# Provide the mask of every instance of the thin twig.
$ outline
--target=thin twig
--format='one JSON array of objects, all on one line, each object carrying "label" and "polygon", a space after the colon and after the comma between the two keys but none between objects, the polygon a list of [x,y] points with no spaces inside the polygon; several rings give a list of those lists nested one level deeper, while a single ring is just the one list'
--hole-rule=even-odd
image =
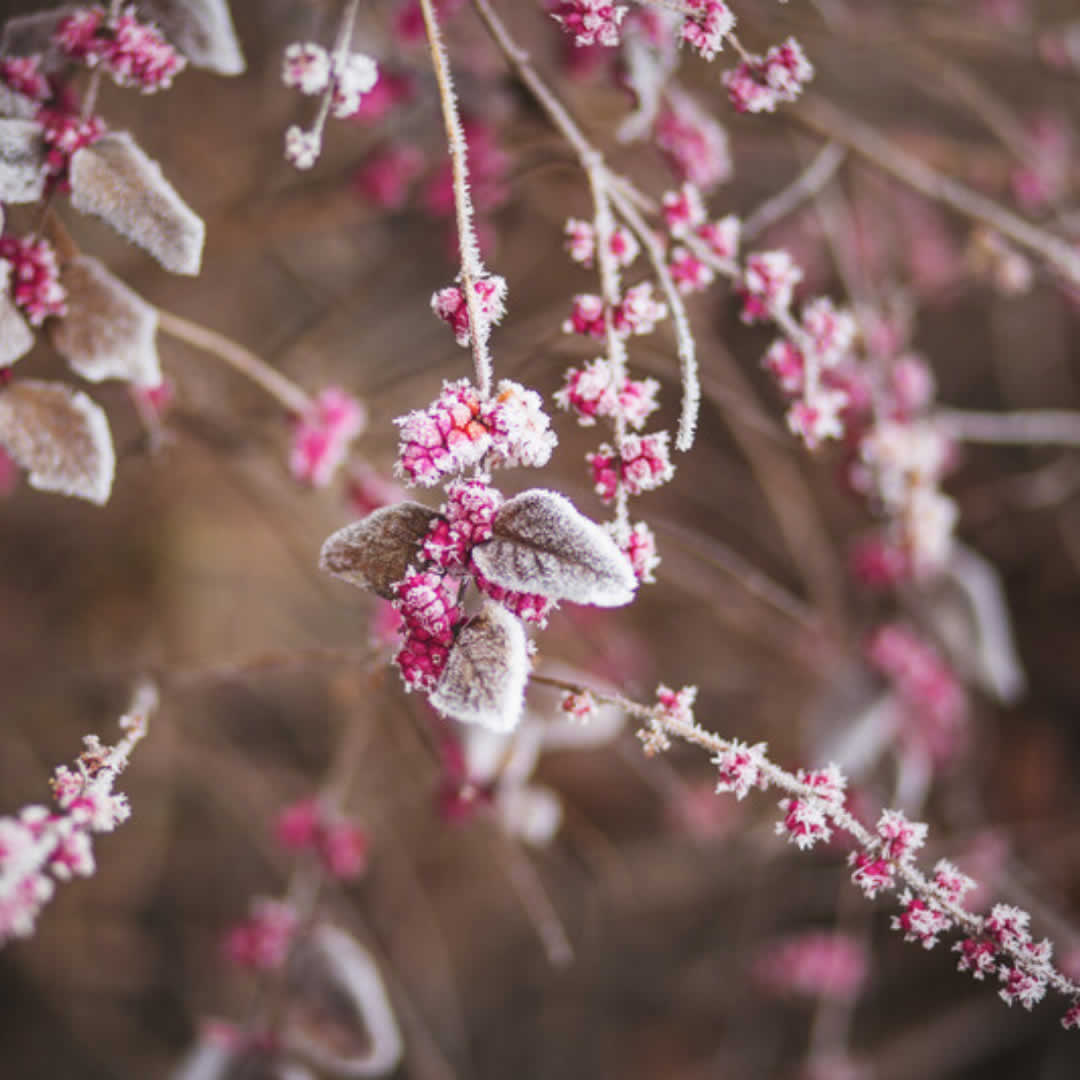
[{"label": "thin twig", "polygon": [[432,0],[420,0],[435,76],[439,91],[448,148],[451,160],[456,218],[461,265],[460,276],[469,318],[471,343],[478,389],[482,398],[490,396],[492,379],[492,362],[488,346],[489,320],[483,316],[475,285],[486,276],[473,224],[474,213],[468,183],[467,144],[459,113],[448,61]]},{"label": "thin twig", "polygon": [[820,97],[809,95],[791,109],[791,115],[808,128],[848,148],[877,167],[923,195],[995,230],[1029,251],[1042,256],[1074,282],[1080,283],[1080,254],[1065,241],[1026,221],[987,197],[932,169],[922,161],[907,154],[867,124]]},{"label": "thin twig", "polygon": [[939,409],[934,414],[934,421],[952,438],[968,442],[992,444],[1080,446],[1080,412],[1063,410],[1021,410],[1002,413],[991,413],[949,409]]},{"label": "thin twig", "polygon": [[182,317],[159,309],[157,313],[159,330],[218,358],[259,386],[278,401],[290,413],[299,415],[311,408],[312,401],[308,394],[285,376],[267,364],[251,351],[217,332]]},{"label": "thin twig", "polygon": [[741,232],[746,240],[752,239],[796,210],[800,205],[816,196],[836,175],[847,156],[848,149],[831,140],[826,142],[811,162],[790,185],[768,199],[744,219]]}]

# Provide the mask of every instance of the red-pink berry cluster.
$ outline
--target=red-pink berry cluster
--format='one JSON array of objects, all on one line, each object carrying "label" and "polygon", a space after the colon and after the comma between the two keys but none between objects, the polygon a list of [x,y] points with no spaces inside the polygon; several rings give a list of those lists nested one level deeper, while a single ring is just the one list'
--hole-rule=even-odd
[{"label": "red-pink berry cluster", "polygon": [[961,681],[935,649],[908,627],[898,624],[888,624],[878,628],[868,642],[866,652],[871,664],[892,681],[907,715],[901,734],[907,739],[921,743],[936,761],[944,761],[954,753],[964,732],[967,718],[967,698]]},{"label": "red-pink berry cluster", "polygon": [[354,880],[364,873],[368,864],[369,840],[366,832],[357,822],[331,811],[317,798],[309,798],[288,806],[279,814],[274,827],[275,838],[282,847],[291,852],[311,851],[330,875],[343,880]]},{"label": "red-pink berry cluster", "polygon": [[39,104],[48,100],[52,93],[47,77],[40,69],[41,58],[38,54],[24,57],[7,57],[0,59],[0,82],[15,93]]},{"label": "red-pink berry cluster", "polygon": [[74,11],[59,22],[54,37],[55,44],[70,59],[81,61],[92,67],[100,65],[120,86],[136,86],[145,94],[171,87],[173,77],[186,67],[186,60],[152,26],[139,22],[135,16],[133,7],[113,19],[108,19],[102,7],[92,7]]},{"label": "red-pink berry cluster", "polygon": [[63,108],[44,107],[38,110],[35,119],[42,127],[42,136],[47,147],[45,169],[49,190],[70,191],[69,171],[71,158],[79,150],[97,141],[106,132],[104,121],[94,115],[83,118],[78,112]]},{"label": "red-pink berry cluster", "polygon": [[127,764],[134,745],[146,734],[146,709],[135,709],[120,721],[126,736],[114,747],[104,747],[96,735],[83,738],[85,748],[73,770],[63,766],[56,769],[51,785],[58,810],[52,811],[43,806],[27,806],[16,817],[0,817],[0,945],[11,938],[31,935],[37,915],[53,894],[56,882],[93,874],[95,867],[91,834],[110,832],[131,816],[127,796],[113,791],[114,783]]},{"label": "red-pink berry cluster", "polygon": [[735,16],[723,0],[687,0],[687,6],[695,11],[694,15],[688,15],[683,22],[680,33],[682,40],[691,46],[705,59],[711,61],[722,48],[724,39],[735,28]]},{"label": "red-pink berry cluster", "polygon": [[928,828],[925,824],[910,822],[902,812],[893,810],[884,810],[877,824],[875,842],[863,850],[850,853],[849,864],[853,867],[852,880],[864,893],[868,899],[874,899],[880,892],[894,888],[896,867],[912,863],[916,853],[924,844]]},{"label": "red-pink berry cluster", "polygon": [[429,570],[407,572],[405,578],[394,586],[394,604],[402,617],[405,640],[395,658],[407,688],[418,688],[426,692],[433,691],[444,668],[454,641],[455,632],[464,618],[464,612],[456,604],[459,587],[457,579]]},{"label": "red-pink berry cluster", "polygon": [[629,495],[637,495],[657,488],[670,481],[674,474],[674,466],[670,460],[669,433],[665,431],[644,435],[628,434],[624,437],[620,451],[605,443],[594,452],[589,453],[586,458],[591,468],[595,490],[606,503],[614,499],[621,484]]},{"label": "red-pink berry cluster", "polygon": [[761,743],[751,746],[733,739],[726,748],[711,759],[718,769],[719,777],[715,789],[716,793],[733,792],[738,800],[743,800],[753,787],[765,788],[767,783],[761,772],[761,764],[764,758],[765,744]]},{"label": "red-pink berry cluster", "polygon": [[731,102],[737,111],[750,113],[773,112],[782,103],[795,101],[815,71],[795,38],[788,38],[783,44],[771,47],[764,57],[756,56],[743,61],[735,68],[725,73],[723,79]]},{"label": "red-pink berry cluster", "polygon": [[704,192],[731,178],[732,166],[728,136],[724,127],[683,92],[669,88],[656,118],[653,137],[675,175],[681,180],[688,181]]},{"label": "red-pink berry cluster", "polygon": [[612,526],[610,530],[620,549],[629,560],[638,581],[644,584],[656,583],[654,572],[660,563],[655,536],[650,527],[645,522],[638,522],[631,526],[625,537],[620,538],[618,529]]},{"label": "red-pink berry cluster", "polygon": [[401,429],[398,469],[410,482],[430,486],[444,476],[478,465],[485,459],[492,465],[540,467],[548,461],[556,441],[538,394],[509,380],[499,381],[494,398],[482,400],[474,387],[467,379],[445,384],[439,399],[426,410],[417,410],[396,421]]},{"label": "red-pink berry cluster", "polygon": [[611,3],[606,0],[559,0],[552,9],[551,15],[573,39],[576,45],[584,47],[598,45],[613,47],[620,43],[620,27],[628,11],[627,6]]},{"label": "red-pink berry cluster", "polygon": [[[573,260],[587,267],[592,267],[595,251],[595,228],[590,222],[571,218],[566,221],[565,229],[567,250]],[[633,233],[621,225],[617,225],[611,232],[609,240],[609,249],[617,266],[621,268],[629,267],[635,260],[640,251],[640,246]]]},{"label": "red-pink berry cluster", "polygon": [[[468,347],[472,340],[468,306],[462,286],[454,285],[439,290],[433,295],[431,303],[433,312],[450,326],[454,332],[457,343],[463,347]],[[505,304],[507,288],[505,279],[497,275],[490,275],[472,283],[477,309],[484,323],[483,332],[485,336],[491,326],[498,324],[505,315]]]},{"label": "red-pink berry cluster", "polygon": [[501,494],[494,488],[480,480],[454,481],[447,489],[447,500],[442,509],[443,516],[436,520],[422,542],[422,553],[428,561],[444,570],[464,571],[468,564],[471,548],[491,538],[494,517],[503,500]]},{"label": "red-pink berry cluster", "polygon": [[660,384],[654,379],[636,380],[624,379],[621,386],[617,386],[613,365],[605,358],[597,358],[582,369],[570,368],[567,373],[565,385],[554,395],[554,399],[561,408],[574,412],[582,426],[592,426],[598,417],[620,419],[633,428],[640,429],[650,414],[658,407],[656,399]]},{"label": "red-pink berry cluster", "polygon": [[8,287],[13,300],[33,326],[40,326],[48,316],[63,316],[66,312],[66,291],[61,284],[56,253],[50,244],[43,239],[35,240],[29,237],[6,234],[0,237],[0,259],[9,265]]},{"label": "red-pink berry cluster", "polygon": [[366,424],[366,410],[361,403],[337,387],[328,387],[319,393],[306,410],[295,418],[290,456],[290,469],[298,480],[316,487],[323,487],[329,484],[337,470],[345,462],[351,442],[363,431]]},{"label": "red-pink berry cluster", "polygon": [[[667,317],[667,306],[653,296],[653,282],[646,281],[627,289],[618,303],[611,308],[611,320],[615,333],[622,338],[652,333],[658,322]],[[575,333],[601,339],[606,336],[605,317],[606,305],[601,297],[591,294],[578,294],[573,298],[570,316],[563,324],[564,333]]]},{"label": "red-pink berry cluster", "polygon": [[276,970],[283,966],[288,956],[290,946],[299,921],[296,911],[287,903],[260,897],[253,902],[251,915],[248,920],[231,928],[223,941],[223,950],[227,959],[234,965],[255,970]]},{"label": "red-pink berry cluster", "polygon": [[802,850],[808,850],[820,842],[828,842],[833,832],[830,822],[830,809],[841,808],[843,804],[846,779],[835,765],[830,764],[823,769],[807,771],[800,769],[795,776],[798,781],[814,790],[814,797],[794,796],[781,800],[779,804],[784,813],[784,818],[774,826],[777,835],[783,836]]}]

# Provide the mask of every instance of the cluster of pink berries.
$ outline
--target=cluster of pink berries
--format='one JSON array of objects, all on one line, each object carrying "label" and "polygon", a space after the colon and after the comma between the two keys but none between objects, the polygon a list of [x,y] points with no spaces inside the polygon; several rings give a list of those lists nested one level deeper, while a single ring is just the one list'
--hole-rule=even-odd
[{"label": "cluster of pink berries", "polygon": [[43,239],[36,240],[12,234],[0,235],[0,268],[7,267],[7,285],[12,299],[33,326],[40,326],[48,316],[63,316],[66,312],[66,292],[61,284],[56,254],[51,245]]},{"label": "cluster of pink berries", "polygon": [[789,37],[783,44],[771,47],[763,57],[755,56],[743,61],[734,69],[725,73],[723,79],[731,102],[737,111],[750,113],[773,112],[782,103],[795,101],[814,74],[813,68],[796,39]]},{"label": "cluster of pink berries", "polygon": [[328,387],[319,394],[305,411],[294,418],[289,468],[298,480],[316,487],[327,486],[340,466],[344,463],[351,443],[363,430],[366,424],[366,411],[361,403],[336,387]]},{"label": "cluster of pink berries", "polygon": [[11,937],[31,935],[38,912],[53,895],[56,882],[93,874],[95,867],[91,837],[93,833],[111,832],[131,815],[126,795],[113,793],[114,782],[126,766],[134,746],[146,733],[146,716],[153,706],[151,690],[137,700],[130,714],[120,720],[125,737],[114,747],[104,747],[96,736],[84,737],[85,749],[72,770],[62,766],[55,771],[52,787],[58,810],[52,811],[42,806],[27,806],[15,817],[0,817],[0,946]]},{"label": "cluster of pink berries", "polygon": [[133,6],[114,19],[109,19],[103,8],[95,6],[74,11],[59,21],[53,40],[66,57],[106,71],[119,85],[137,87],[145,94],[170,87],[174,76],[186,67],[186,60],[151,26],[137,21]]},{"label": "cluster of pink berries", "polygon": [[412,483],[431,486],[443,477],[480,464],[486,457],[489,464],[541,466],[548,461],[556,441],[538,394],[509,380],[500,381],[495,398],[484,400],[466,378],[453,383],[446,383],[438,400],[425,410],[416,410],[397,420],[400,428],[398,471]]}]

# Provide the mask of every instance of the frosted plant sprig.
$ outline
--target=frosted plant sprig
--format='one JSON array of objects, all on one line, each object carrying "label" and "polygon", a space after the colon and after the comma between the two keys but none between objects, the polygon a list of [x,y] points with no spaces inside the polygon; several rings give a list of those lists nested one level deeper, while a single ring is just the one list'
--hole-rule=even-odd
[{"label": "frosted plant sprig", "polygon": [[287,129],[285,140],[285,158],[297,168],[303,170],[312,168],[320,155],[326,121],[331,114],[337,118],[345,118],[354,114],[359,107],[362,96],[373,88],[378,78],[378,70],[375,61],[367,55],[349,51],[359,0],[347,0],[332,52],[328,54],[324,48],[316,43],[292,43],[285,51],[282,76],[285,85],[298,89],[305,94],[322,94],[319,106],[312,128],[305,130],[294,124]]},{"label": "frosted plant sprig", "polygon": [[926,840],[927,825],[909,821],[900,811],[885,810],[871,830],[844,805],[845,778],[833,764],[822,770],[789,772],[768,759],[765,743],[749,747],[739,741],[725,739],[703,728],[693,716],[694,687],[675,692],[660,686],[656,705],[646,705],[562,679],[534,673],[534,681],[574,694],[589,694],[599,703],[615,705],[642,723],[640,735],[647,753],[664,751],[673,737],[707,750],[720,771],[717,792],[731,791],[739,798],[753,788],[775,787],[786,793],[781,805],[785,816],[776,829],[803,851],[839,832],[852,837],[856,845],[849,858],[853,881],[869,899],[901,882],[907,887],[900,897],[904,912],[891,923],[909,939],[931,949],[940,935],[950,929],[963,936],[953,947],[959,955],[958,968],[980,979],[996,974],[1002,984],[999,995],[1008,1005],[1018,1002],[1030,1010],[1051,988],[1071,1000],[1061,1025],[1080,1030],[1080,986],[1052,964],[1050,942],[1033,942],[1028,929],[1029,913],[1006,905],[996,905],[986,917],[963,908],[963,896],[972,886],[947,860],[939,860],[930,876],[918,867],[915,856]]},{"label": "frosted plant sprig", "polygon": [[488,0],[473,0],[473,5],[495,43],[554,126],[571,147],[586,170],[593,169],[613,208],[630,228],[650,261],[672,316],[683,384],[683,399],[676,446],[681,451],[687,451],[693,443],[700,400],[700,391],[694,339],[682,298],[666,266],[663,248],[639,212],[641,206],[651,207],[652,203],[627,181],[609,170],[598,152],[551,89],[535,69],[527,52],[518,46]]},{"label": "frosted plant sprig", "polygon": [[493,367],[488,344],[491,322],[483,313],[477,285],[487,277],[474,227],[474,213],[469,186],[466,137],[462,124],[449,64],[432,0],[420,0],[421,7],[442,109],[447,143],[451,161],[460,262],[459,278],[467,307],[471,346],[474,362],[476,382],[481,398],[486,399],[491,393]]},{"label": "frosted plant sprig", "polygon": [[149,715],[157,708],[158,693],[152,684],[144,683],[136,690],[129,710],[119,721],[124,735],[114,747],[103,746],[96,735],[84,737],[85,748],[72,769],[62,766],[55,771],[52,787],[58,810],[52,812],[42,806],[27,806],[15,817],[0,818],[0,946],[12,938],[32,935],[38,912],[52,896],[56,881],[68,881],[74,876],[90,876],[95,871],[91,834],[111,831],[130,816],[131,811],[125,795],[113,792],[114,783],[127,764],[134,747],[146,734]]}]

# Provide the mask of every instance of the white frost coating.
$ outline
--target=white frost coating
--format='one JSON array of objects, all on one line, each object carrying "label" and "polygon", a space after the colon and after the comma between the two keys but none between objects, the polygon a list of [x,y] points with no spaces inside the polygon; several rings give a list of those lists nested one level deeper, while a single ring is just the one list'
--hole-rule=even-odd
[{"label": "white frost coating", "polygon": [[632,600],[638,583],[631,564],[606,531],[580,513],[566,497],[551,491],[533,488],[505,502],[494,517],[494,537],[473,550],[473,560],[484,576],[496,584],[515,591],[540,594],[548,598],[606,607],[622,606]]},{"label": "white frost coating", "polygon": [[32,121],[20,119],[0,119],[0,201],[12,203],[36,202],[43,195],[45,175],[43,167],[45,160],[45,146],[40,125]]},{"label": "white frost coating", "polygon": [[145,0],[138,5],[141,11],[152,17],[168,41],[183,53],[193,65],[226,76],[241,75],[247,68],[231,17],[227,0]]},{"label": "white frost coating", "polygon": [[460,631],[437,687],[429,699],[431,705],[445,715],[465,723],[478,723],[495,731],[506,732],[516,727],[521,718],[529,669],[525,633],[521,621],[499,605],[487,601],[481,613]]},{"label": "white frost coating", "polygon": [[88,256],[80,256],[65,265],[60,281],[67,291],[67,315],[51,322],[51,341],[76,373],[94,383],[110,378],[123,379],[143,388],[161,385],[162,377],[155,341],[158,321],[157,311],[124,283],[110,273],[99,260]]},{"label": "white frost coating", "polygon": [[29,471],[29,482],[34,488],[82,498],[102,506],[109,498],[115,471],[115,454],[106,415],[88,396],[59,383],[22,380],[11,384],[0,393],[0,441],[19,465]]},{"label": "white frost coating", "polygon": [[128,133],[112,133],[77,151],[71,159],[71,203],[78,210],[99,216],[129,240],[147,250],[167,269],[175,273],[193,275],[199,273],[205,232],[204,223],[184,202],[164,177],[159,166],[140,149]]},{"label": "white frost coating", "polygon": [[20,313],[7,292],[7,284],[10,272],[10,264],[0,259],[0,368],[7,368],[29,351],[35,343],[35,335]]},{"label": "white frost coating", "polygon": [[[394,1070],[402,1058],[403,1042],[391,1005],[376,964],[369,952],[348,934],[338,928],[322,925],[313,931],[310,940],[297,947],[298,961],[291,990],[295,993],[298,1007],[289,1006],[283,1041],[289,1050],[304,1057],[318,1068],[338,1077],[366,1077],[386,1075]],[[317,1013],[310,1034],[299,1023],[305,999],[319,1000],[327,996],[332,1000],[343,996],[355,1012],[354,1019],[365,1051],[350,1058],[318,1037],[321,1017]],[[306,986],[309,980],[318,980],[319,986]],[[319,994],[320,989],[332,990],[333,994]]]}]

